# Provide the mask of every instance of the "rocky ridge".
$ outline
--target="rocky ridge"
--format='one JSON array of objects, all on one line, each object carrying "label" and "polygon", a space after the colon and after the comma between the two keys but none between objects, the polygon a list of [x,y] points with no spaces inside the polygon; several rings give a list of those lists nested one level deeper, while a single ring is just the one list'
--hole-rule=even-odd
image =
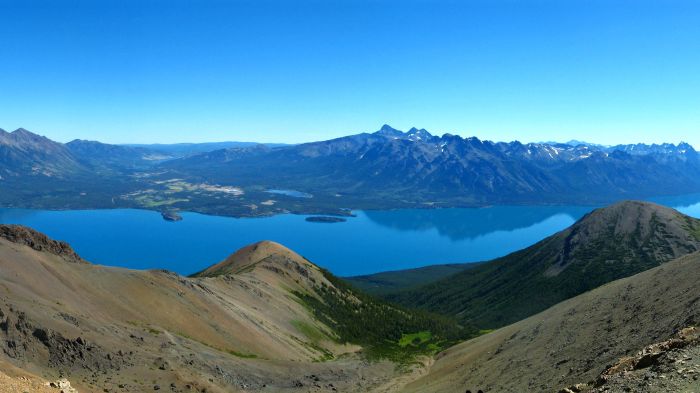
[{"label": "rocky ridge", "polygon": [[51,239],[44,234],[27,227],[18,225],[8,225],[0,224],[0,237],[14,243],[25,245],[37,251],[44,251],[56,255],[69,262],[80,263],[86,263],[72,248],[68,243]]}]

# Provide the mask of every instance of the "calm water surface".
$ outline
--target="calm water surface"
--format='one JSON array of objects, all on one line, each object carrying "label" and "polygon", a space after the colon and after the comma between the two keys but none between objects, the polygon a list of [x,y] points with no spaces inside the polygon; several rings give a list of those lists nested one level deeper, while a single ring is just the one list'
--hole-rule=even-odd
[{"label": "calm water surface", "polygon": [[[55,211],[15,209],[0,209],[0,223],[14,223],[30,226],[54,238],[67,241],[86,259],[94,263],[140,269],[159,268],[190,274],[219,261],[242,246],[264,239],[280,242],[338,275],[355,275],[444,263],[472,262],[494,258],[528,246],[570,225],[594,207],[587,206],[497,206],[488,208],[423,210],[356,211],[357,216],[342,223],[328,224],[306,222],[305,216],[285,215],[263,218],[234,218],[210,216],[193,213],[182,213],[184,221],[167,223],[157,212],[127,209],[111,210]],[[654,201],[679,209],[690,216],[700,217],[700,195],[658,199]]]}]

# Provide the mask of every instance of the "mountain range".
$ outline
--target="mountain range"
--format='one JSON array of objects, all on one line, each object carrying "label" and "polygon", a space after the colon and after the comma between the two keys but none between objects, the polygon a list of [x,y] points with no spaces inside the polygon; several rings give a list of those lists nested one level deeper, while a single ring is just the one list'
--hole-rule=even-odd
[{"label": "mountain range", "polygon": [[700,190],[700,160],[697,152],[688,144],[597,146],[590,145],[498,143],[448,134],[433,136],[426,130],[413,128],[405,133],[385,125],[378,132],[354,135],[331,140],[277,148],[227,149],[163,163],[163,167],[213,182],[295,189],[319,196],[339,195],[364,206],[363,200],[380,199],[391,205],[475,205],[513,203],[599,202],[628,197],[689,192]]},{"label": "mountain range", "polygon": [[[3,190],[0,204],[13,207],[72,208],[129,207],[196,211],[211,214],[238,216],[256,216],[290,212],[348,215],[348,209],[376,209],[410,207],[478,206],[494,204],[601,204],[623,199],[700,192],[700,157],[690,144],[681,144],[603,146],[588,144],[493,142],[447,134],[436,137],[424,129],[413,128],[405,133],[386,125],[376,132],[358,134],[326,141],[292,145],[236,143],[189,145],[114,145],[78,140],[63,145],[21,129],[10,133],[0,130],[0,173]],[[283,193],[270,194],[268,190],[283,190]]]},{"label": "mountain range", "polygon": [[3,179],[21,176],[31,175],[49,177],[58,177],[84,170],[66,146],[20,128],[10,133],[0,129],[0,175]]},{"label": "mountain range", "polygon": [[[0,129],[0,163],[7,176],[35,175],[68,177],[79,172],[107,170],[127,172],[131,170],[147,169],[161,162],[221,149],[245,148],[259,145],[253,142],[178,143],[174,144],[140,144],[118,145],[78,139],[62,144],[21,128],[11,132]],[[285,146],[284,144],[260,144],[260,145],[274,147]]]}]

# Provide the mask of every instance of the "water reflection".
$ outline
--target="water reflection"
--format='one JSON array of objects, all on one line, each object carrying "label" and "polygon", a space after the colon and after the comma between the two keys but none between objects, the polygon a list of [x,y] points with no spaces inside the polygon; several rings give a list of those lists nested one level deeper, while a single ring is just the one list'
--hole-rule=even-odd
[{"label": "water reflection", "polygon": [[25,209],[14,209],[0,208],[0,223],[20,223],[29,220],[40,212],[39,210]]},{"label": "water reflection", "polygon": [[435,229],[441,236],[445,236],[454,241],[470,239],[498,231],[511,231],[521,228],[527,228],[544,221],[556,215],[565,215],[575,221],[591,210],[593,207],[579,206],[493,206],[493,207],[469,209],[413,209],[386,211],[364,211],[365,215],[374,222],[382,226],[401,231],[424,231]]},{"label": "water reflection", "polygon": [[689,194],[691,195],[672,196],[652,198],[649,200],[663,205],[672,207],[687,215],[698,218],[700,218],[700,194]]}]

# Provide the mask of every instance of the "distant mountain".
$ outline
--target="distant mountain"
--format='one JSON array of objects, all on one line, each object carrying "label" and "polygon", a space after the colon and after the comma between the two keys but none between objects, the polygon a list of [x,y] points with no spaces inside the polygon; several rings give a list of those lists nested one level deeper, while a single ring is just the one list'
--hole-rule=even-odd
[{"label": "distant mountain", "polygon": [[589,143],[589,142],[572,139],[565,143],[568,145],[575,146],[583,145],[585,146],[604,147],[603,145],[593,143]]},{"label": "distant mountain", "polygon": [[133,169],[142,169],[153,165],[157,162],[172,158],[172,157],[159,152],[145,148],[107,144],[95,141],[79,140],[77,139],[69,142],[65,145],[73,155],[77,159],[82,163],[96,170]]},{"label": "distant mountain", "polygon": [[498,143],[448,134],[436,137],[423,129],[414,128],[404,133],[385,124],[379,131],[349,136],[331,140],[283,147],[241,148],[216,151],[163,163],[162,168],[184,175],[224,184],[293,189],[324,197],[339,196],[339,203],[344,200],[353,207],[376,207],[380,201],[389,206],[433,206],[523,203],[602,203],[617,199],[664,194],[674,194],[700,191],[700,156],[690,145],[657,145],[635,148],[623,146],[610,148],[593,145]]},{"label": "distant mountain", "polygon": [[0,178],[6,178],[22,176],[32,176],[63,177],[85,169],[75,158],[65,145],[53,141],[45,137],[34,134],[21,128],[9,133],[0,128]]},{"label": "distant mountain", "polygon": [[[98,142],[76,140],[63,145],[22,129],[0,135],[0,176],[5,191],[0,197],[2,206],[45,208],[63,208],[136,207],[154,209],[169,208],[232,216],[261,216],[288,212],[314,214],[348,214],[349,209],[380,209],[531,204],[603,204],[622,199],[635,199],[700,192],[700,155],[688,144],[603,146],[485,141],[448,134],[436,136],[423,129],[413,128],[404,133],[385,124],[380,130],[324,141],[294,145],[237,143],[189,144],[138,146],[111,145]],[[271,198],[270,189],[287,190]],[[195,153],[223,146],[230,148]],[[236,193],[223,193],[227,190],[236,189]]]},{"label": "distant mountain", "polygon": [[677,145],[668,143],[647,145],[642,143],[637,144],[619,145],[604,149],[610,151],[622,151],[632,155],[652,155],[659,158],[693,159],[697,157],[697,153],[691,145],[684,142],[682,142]]},{"label": "distant mountain", "polygon": [[569,228],[543,240],[528,248],[480,265],[427,285],[385,296],[392,301],[458,317],[461,321],[473,323],[482,328],[500,327],[537,313],[559,302],[614,280],[635,274],[676,258],[700,250],[700,221],[659,205],[641,202],[623,202],[589,213]]},{"label": "distant mountain", "polygon": [[252,142],[223,142],[201,143],[153,144],[127,144],[123,145],[107,144],[95,141],[75,140],[65,144],[78,159],[94,168],[109,169],[144,169],[163,161],[195,155],[223,149],[248,148],[259,146],[275,147],[287,145],[281,144],[263,144]]},{"label": "distant mountain", "polygon": [[117,145],[79,139],[63,144],[21,128],[9,133],[0,128],[0,177],[32,175],[63,178],[69,177],[77,172],[84,174],[91,172],[111,172],[129,170],[142,170],[162,161],[221,149],[263,146],[275,147],[287,145],[279,144],[260,144],[252,142],[225,142],[137,145]]},{"label": "distant mountain", "polygon": [[217,142],[195,143],[154,144],[126,144],[121,146],[140,148],[173,158],[178,158],[191,156],[197,154],[204,153],[216,150],[253,147],[259,145],[274,147],[287,146],[286,144],[276,143],[239,142],[232,141],[228,142]]}]

